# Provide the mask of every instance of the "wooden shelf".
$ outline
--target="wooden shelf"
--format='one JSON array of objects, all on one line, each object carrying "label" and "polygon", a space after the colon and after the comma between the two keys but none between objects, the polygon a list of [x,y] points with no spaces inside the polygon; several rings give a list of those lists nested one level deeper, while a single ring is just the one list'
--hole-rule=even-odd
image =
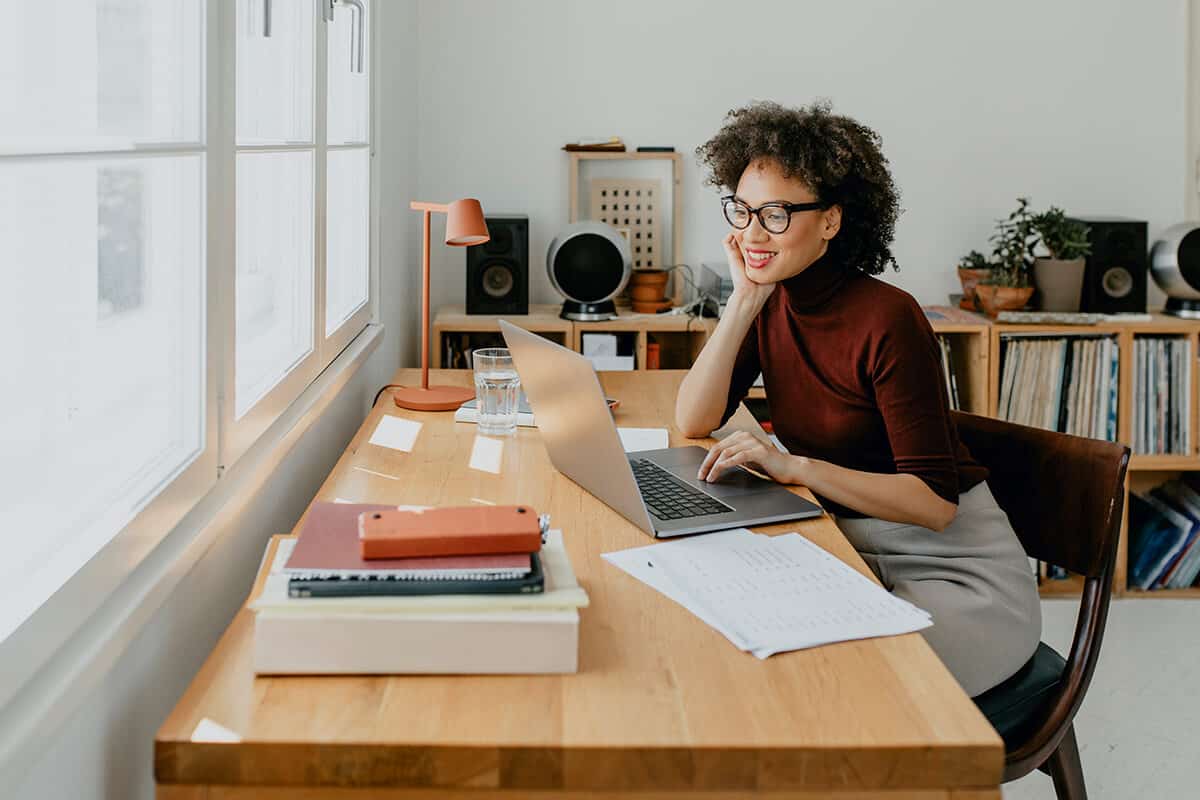
[{"label": "wooden shelf", "polygon": [[1200,587],[1193,587],[1182,589],[1166,589],[1150,590],[1128,589],[1123,596],[1127,597],[1143,599],[1200,599]]},{"label": "wooden shelf", "polygon": [[1200,456],[1193,455],[1169,454],[1156,455],[1142,454],[1134,454],[1130,456],[1129,470],[1134,471],[1181,471],[1200,470]]},{"label": "wooden shelf", "polygon": [[[937,306],[926,309],[934,332],[949,341],[962,405],[967,412],[996,416],[1000,376],[1000,336],[1017,334],[1106,335],[1117,337],[1121,367],[1118,391],[1118,438],[1127,442],[1132,429],[1133,403],[1132,357],[1134,340],[1139,336],[1170,335],[1192,337],[1194,358],[1200,353],[1200,322],[1154,314],[1149,321],[1109,322],[1090,326],[997,324],[981,316]],[[669,366],[683,368],[690,364],[716,327],[716,319],[698,320],[680,316],[622,314],[618,320],[588,324],[559,319],[557,305],[531,305],[528,317],[510,317],[513,322],[529,330],[552,337],[575,350],[580,350],[582,332],[636,332],[635,362],[639,370],[645,367],[646,345],[651,338],[678,336],[680,340],[661,339],[671,353]],[[1195,398],[1200,397],[1200,364],[1192,364],[1192,455],[1132,455],[1126,490],[1142,491],[1182,471],[1200,471],[1200,411]],[[433,324],[434,366],[441,364],[441,332],[488,333],[498,331],[497,316],[466,315],[461,305],[439,308]],[[1200,598],[1200,587],[1181,590],[1140,591],[1127,589],[1128,515],[1123,516],[1113,588],[1115,596],[1138,598]],[[1063,580],[1042,579],[1039,590],[1044,597],[1079,596],[1084,579],[1075,575]],[[594,153],[583,158],[662,157],[674,154],[620,154]],[[762,387],[753,387],[748,397],[765,398]]]},{"label": "wooden shelf", "polygon": [[431,329],[434,368],[442,367],[443,337],[467,334],[499,335],[499,319],[505,319],[526,330],[546,336],[576,351],[582,351],[582,336],[587,333],[633,334],[634,338],[635,369],[645,369],[647,344],[655,340],[660,346],[660,364],[663,369],[685,369],[689,367],[715,328],[718,320],[711,318],[694,318],[684,315],[658,314],[635,314],[619,310],[617,319],[594,322],[580,322],[560,319],[558,305],[530,305],[530,315],[467,315],[461,305],[444,306],[437,310]]},{"label": "wooden shelf", "polygon": [[1050,579],[1044,578],[1039,581],[1039,592],[1044,597],[1064,597],[1079,596],[1082,592],[1085,580],[1082,576],[1072,575],[1062,579]]}]

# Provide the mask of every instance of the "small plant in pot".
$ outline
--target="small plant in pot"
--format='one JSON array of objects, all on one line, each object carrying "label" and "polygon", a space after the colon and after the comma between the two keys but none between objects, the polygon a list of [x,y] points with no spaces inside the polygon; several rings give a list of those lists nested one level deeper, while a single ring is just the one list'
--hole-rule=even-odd
[{"label": "small plant in pot", "polygon": [[963,296],[959,303],[960,308],[973,311],[978,309],[975,293],[975,289],[979,282],[987,279],[991,275],[992,266],[984,255],[978,251],[972,250],[960,260],[957,266],[957,271],[963,290]]},{"label": "small plant in pot", "polygon": [[993,318],[1002,310],[1014,310],[1023,308],[1032,296],[1034,289],[1029,276],[1033,260],[1033,248],[1038,238],[1034,228],[1034,215],[1029,211],[1028,198],[1018,198],[1018,206],[1006,219],[999,221],[996,231],[989,240],[993,243],[993,268],[990,277],[976,286],[976,296],[983,311]]},{"label": "small plant in pot", "polygon": [[1034,264],[1034,280],[1044,311],[1079,311],[1085,267],[1085,258],[1091,251],[1089,238],[1090,228],[1084,223],[1067,218],[1062,209],[1052,206],[1045,212],[1034,216],[1034,226],[1042,245],[1049,252],[1049,257],[1036,257]]}]

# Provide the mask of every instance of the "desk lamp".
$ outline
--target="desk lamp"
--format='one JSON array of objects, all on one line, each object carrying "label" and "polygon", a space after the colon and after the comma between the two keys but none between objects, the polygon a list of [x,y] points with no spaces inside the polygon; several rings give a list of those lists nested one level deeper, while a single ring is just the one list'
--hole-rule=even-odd
[{"label": "desk lamp", "polygon": [[486,243],[490,238],[479,200],[468,198],[455,201],[447,205],[413,201],[409,208],[423,212],[423,252],[422,263],[423,273],[421,343],[422,382],[420,388],[399,386],[392,392],[396,406],[412,410],[425,411],[453,410],[474,397],[474,388],[441,385],[429,386],[429,346],[430,260],[430,228],[432,212],[447,213],[445,244],[451,246],[471,246]]}]

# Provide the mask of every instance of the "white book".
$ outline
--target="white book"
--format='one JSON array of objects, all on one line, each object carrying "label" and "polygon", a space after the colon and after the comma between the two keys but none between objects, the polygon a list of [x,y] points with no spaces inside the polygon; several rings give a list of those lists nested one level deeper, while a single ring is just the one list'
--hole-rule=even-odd
[{"label": "white book", "polygon": [[1145,381],[1145,353],[1144,340],[1135,338],[1134,343],[1134,369],[1133,420],[1134,426],[1133,449],[1134,453],[1144,453],[1146,406]]},{"label": "white book", "polygon": [[1018,357],[1018,340],[1009,339],[1005,346],[1005,354],[998,407],[998,416],[1005,420],[1011,420],[1011,411],[1012,389],[1015,382],[1015,376],[1019,362]]},{"label": "white book", "polygon": [[1183,387],[1182,392],[1183,404],[1181,408],[1183,427],[1181,446],[1181,452],[1192,454],[1191,449],[1192,434],[1191,429],[1191,416],[1189,412],[1194,401],[1191,395],[1192,380],[1191,376],[1193,356],[1191,343],[1190,339],[1183,343]]},{"label": "white book", "polygon": [[1078,425],[1077,402],[1083,366],[1082,361],[1082,341],[1077,338],[1071,341],[1072,355],[1070,380],[1067,389],[1067,417],[1064,432],[1069,434],[1076,435]]},{"label": "white book", "polygon": [[395,616],[376,614],[303,615],[262,612],[256,615],[253,652],[255,674],[516,674],[571,673],[577,670],[579,613],[574,609],[551,611],[525,611],[498,613],[443,613]]}]

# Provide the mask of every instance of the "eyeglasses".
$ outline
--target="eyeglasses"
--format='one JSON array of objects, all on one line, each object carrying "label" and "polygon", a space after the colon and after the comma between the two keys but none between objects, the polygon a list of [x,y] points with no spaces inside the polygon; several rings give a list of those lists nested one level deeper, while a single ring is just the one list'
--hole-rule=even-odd
[{"label": "eyeglasses", "polygon": [[828,204],[818,201],[795,204],[778,202],[767,203],[757,208],[752,208],[730,194],[722,198],[724,216],[730,225],[736,229],[743,230],[749,227],[752,215],[757,215],[760,225],[769,233],[782,234],[788,229],[792,213],[826,208]]}]

